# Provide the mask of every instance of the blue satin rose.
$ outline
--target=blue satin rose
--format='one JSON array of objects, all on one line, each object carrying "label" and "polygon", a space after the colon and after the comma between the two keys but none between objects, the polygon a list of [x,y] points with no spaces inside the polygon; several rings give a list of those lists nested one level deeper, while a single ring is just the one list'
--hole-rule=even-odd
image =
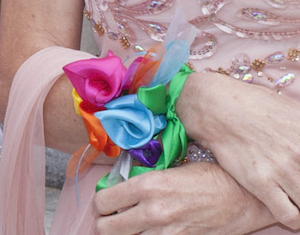
[{"label": "blue satin rose", "polygon": [[119,97],[111,101],[105,105],[106,110],[94,113],[95,117],[99,119],[103,127],[110,138],[114,143],[120,147],[125,150],[138,148],[148,143],[152,138],[152,137],[158,133],[166,127],[167,122],[164,115],[153,115],[152,112],[139,101],[136,94]]}]

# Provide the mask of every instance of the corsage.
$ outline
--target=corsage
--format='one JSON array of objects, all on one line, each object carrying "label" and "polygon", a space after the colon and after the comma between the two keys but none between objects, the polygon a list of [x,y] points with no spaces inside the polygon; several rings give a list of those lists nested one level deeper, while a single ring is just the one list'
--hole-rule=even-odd
[{"label": "corsage", "polygon": [[[67,65],[63,68],[74,87],[73,94],[74,106],[76,113],[82,116],[88,132],[90,143],[79,150],[71,158],[67,168],[67,176],[73,176],[85,170],[101,151],[110,157],[118,157],[111,172],[100,180],[96,187],[96,191],[113,185],[120,181],[149,171],[165,169],[176,165],[184,159],[187,147],[187,140],[184,127],[177,116],[175,109],[175,105],[187,77],[193,72],[186,64],[189,57],[189,48],[197,33],[197,29],[185,21],[178,10],[170,26],[164,41],[155,45],[147,51],[145,55],[134,60],[127,69],[119,58],[110,51],[105,58],[77,61]],[[132,159],[138,161],[143,166],[131,166]],[[170,83],[168,90],[165,86]]]}]

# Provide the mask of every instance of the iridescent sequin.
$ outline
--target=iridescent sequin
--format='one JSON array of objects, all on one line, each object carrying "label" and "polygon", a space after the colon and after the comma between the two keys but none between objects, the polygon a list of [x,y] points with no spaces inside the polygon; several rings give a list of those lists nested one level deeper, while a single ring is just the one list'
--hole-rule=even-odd
[{"label": "iridescent sequin", "polygon": [[119,38],[117,33],[113,32],[109,32],[108,35],[109,38],[113,40],[118,40],[118,38]]},{"label": "iridescent sequin", "polygon": [[267,19],[267,15],[257,9],[245,8],[247,9],[242,9],[241,11],[242,15],[243,15],[248,18],[256,20],[262,20]]},{"label": "iridescent sequin", "polygon": [[252,15],[255,20],[260,20],[265,19],[268,17],[266,15],[261,12],[252,12]]},{"label": "iridescent sequin", "polygon": [[260,23],[268,24],[273,25],[278,25],[283,23],[288,24],[298,24],[300,21],[300,19],[298,18],[284,18],[279,16],[281,15],[277,15],[267,11],[261,9],[251,8],[245,8],[241,10],[239,15],[240,15],[245,18],[256,21]]},{"label": "iridescent sequin", "polygon": [[243,66],[239,66],[236,70],[237,73],[240,74],[245,74],[249,72],[251,68],[252,67],[245,65],[241,65]]},{"label": "iridescent sequin", "polygon": [[265,59],[267,62],[272,64],[275,63],[279,63],[285,60],[285,54],[284,56],[283,52],[277,52],[269,56]]},{"label": "iridescent sequin", "polygon": [[151,9],[157,9],[161,7],[163,3],[160,1],[152,1],[149,6]]},{"label": "iridescent sequin", "polygon": [[162,29],[160,26],[152,23],[151,23],[149,24],[148,24],[150,28],[150,30],[151,28],[153,32],[156,33],[161,33]]},{"label": "iridescent sequin", "polygon": [[275,86],[280,87],[285,87],[292,84],[295,80],[295,75],[293,73],[289,73],[283,76],[279,79],[277,81],[275,85]]},{"label": "iridescent sequin", "polygon": [[[234,79],[249,83],[253,83],[255,79],[266,79],[269,83],[273,84],[273,88],[280,92],[277,93],[281,95],[281,90],[278,88],[283,88],[290,85],[295,81],[296,77],[294,73],[288,73],[279,78],[267,76],[264,77],[263,71],[268,69],[268,66],[272,65],[273,69],[277,64],[277,69],[282,70],[287,70],[292,68],[288,66],[288,62],[292,63],[294,62],[299,62],[291,59],[295,59],[296,56],[300,55],[300,50],[293,48],[286,54],[290,56],[285,56],[284,52],[276,52],[266,57],[264,60],[256,59],[251,62],[249,55],[242,53],[237,55],[233,58],[231,66],[228,69],[220,67],[216,70],[210,68],[206,68],[204,72],[214,72],[223,74],[228,75]],[[285,61],[285,66],[281,66],[281,62]],[[268,74],[266,71],[266,75]]]},{"label": "iridescent sequin", "polygon": [[119,32],[123,33],[124,35],[128,34],[128,33],[125,28],[123,24],[122,23],[118,23],[118,26]]},{"label": "iridescent sequin", "polygon": [[135,44],[134,49],[136,52],[141,52],[146,50],[142,47],[143,46],[138,45],[136,45]]},{"label": "iridescent sequin", "polygon": [[247,75],[246,73],[242,79],[243,82],[252,83],[254,79],[253,80],[253,75],[249,73]]}]

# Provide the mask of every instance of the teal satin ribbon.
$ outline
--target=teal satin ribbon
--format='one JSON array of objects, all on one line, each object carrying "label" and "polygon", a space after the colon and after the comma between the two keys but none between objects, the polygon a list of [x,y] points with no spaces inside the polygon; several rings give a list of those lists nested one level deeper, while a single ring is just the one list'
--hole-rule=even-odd
[{"label": "teal satin ribbon", "polygon": [[[178,163],[183,160],[186,154],[187,146],[187,139],[184,127],[177,116],[175,109],[176,102],[187,78],[193,72],[187,65],[183,65],[179,72],[172,78],[167,96],[163,98],[164,90],[160,85],[150,88],[142,88],[142,90],[138,92],[138,97],[143,104],[153,112],[157,113],[166,113],[167,125],[162,134],[163,153],[161,155],[157,163],[155,168],[136,166],[132,167],[129,177],[131,177],[145,173],[154,170],[162,170],[174,166]],[[96,186],[96,193],[100,190],[108,187],[107,182],[108,175],[99,180]],[[166,107],[163,100],[167,100]]]}]

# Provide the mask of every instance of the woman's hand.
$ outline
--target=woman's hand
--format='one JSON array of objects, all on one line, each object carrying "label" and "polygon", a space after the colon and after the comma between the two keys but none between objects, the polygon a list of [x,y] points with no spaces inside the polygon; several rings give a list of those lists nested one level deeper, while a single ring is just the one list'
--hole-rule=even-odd
[{"label": "woman's hand", "polygon": [[[243,234],[252,230],[257,229],[273,222],[273,218],[263,204],[238,186],[234,180],[216,164],[205,163],[187,164],[181,167],[169,169],[164,171],[157,171],[148,173],[134,177],[127,181],[110,188],[99,191],[96,195],[95,200],[95,205],[96,211],[99,216],[96,222],[96,226],[97,234],[106,235],[132,235],[136,234],[149,235],[184,235],[188,234],[193,235],[208,235],[213,234],[232,235]],[[258,215],[261,219],[257,220]]]},{"label": "woman's hand", "polygon": [[282,223],[291,228],[295,229],[300,228],[300,215],[299,211],[300,201],[300,105],[279,95],[275,92],[261,86],[246,84],[218,74],[195,74],[188,79],[182,94],[177,104],[179,115],[186,128],[187,133],[205,147],[211,149],[222,167],[242,185],[264,203],[272,213],[277,221]]}]

